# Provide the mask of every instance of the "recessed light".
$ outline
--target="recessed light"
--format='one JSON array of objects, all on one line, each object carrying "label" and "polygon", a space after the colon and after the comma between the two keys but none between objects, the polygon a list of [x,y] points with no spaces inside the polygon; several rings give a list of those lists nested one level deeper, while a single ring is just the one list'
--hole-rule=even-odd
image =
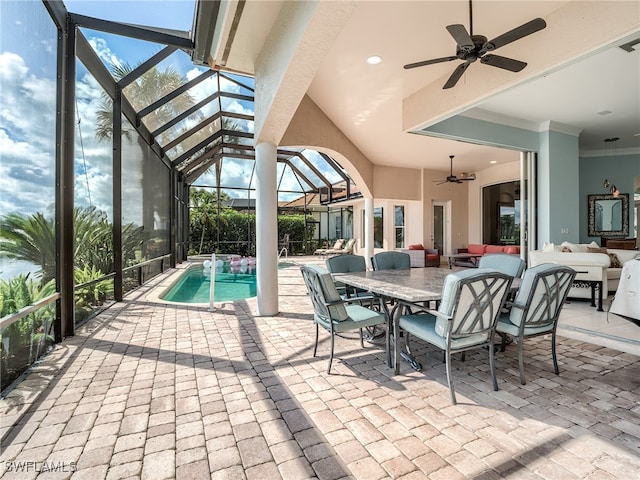
[{"label": "recessed light", "polygon": [[491,162],[490,160],[490,164],[495,164],[498,162],[496,160],[492,160]]},{"label": "recessed light", "polygon": [[367,58],[367,63],[373,65],[378,64],[382,61],[382,57],[375,55]]}]

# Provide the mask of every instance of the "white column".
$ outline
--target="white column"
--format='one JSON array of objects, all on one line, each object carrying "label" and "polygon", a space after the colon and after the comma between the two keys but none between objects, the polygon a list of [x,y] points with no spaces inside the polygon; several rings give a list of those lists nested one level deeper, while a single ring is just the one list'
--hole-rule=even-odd
[{"label": "white column", "polygon": [[278,243],[277,218],[277,169],[276,146],[270,143],[260,143],[255,147],[256,169],[256,247],[257,299],[259,315],[268,316],[275,315],[279,312],[278,303],[277,249]]},{"label": "white column", "polygon": [[370,260],[374,253],[374,238],[373,231],[374,233],[373,222],[373,198],[368,197],[364,199],[364,232],[365,236],[364,241],[364,248],[367,265],[372,269],[371,260]]}]

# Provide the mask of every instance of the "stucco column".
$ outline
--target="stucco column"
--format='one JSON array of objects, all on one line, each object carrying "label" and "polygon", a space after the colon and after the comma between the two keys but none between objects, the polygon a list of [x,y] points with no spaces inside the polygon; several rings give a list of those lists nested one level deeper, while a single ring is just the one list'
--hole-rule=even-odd
[{"label": "stucco column", "polygon": [[276,147],[273,143],[264,142],[256,145],[255,149],[256,167],[256,252],[257,294],[258,314],[265,316],[276,315],[279,310],[278,305],[277,248],[278,242],[277,219],[277,168]]},{"label": "stucco column", "polygon": [[371,261],[374,251],[373,206],[373,198],[369,197],[365,197],[364,202],[364,245],[365,257],[367,264],[370,268],[373,268]]}]

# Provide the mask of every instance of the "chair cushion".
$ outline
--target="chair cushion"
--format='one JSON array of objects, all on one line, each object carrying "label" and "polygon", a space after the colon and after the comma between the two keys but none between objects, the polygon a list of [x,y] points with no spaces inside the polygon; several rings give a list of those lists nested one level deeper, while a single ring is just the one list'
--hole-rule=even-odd
[{"label": "chair cushion", "polygon": [[426,258],[429,260],[439,260],[439,255],[437,254],[426,254]]},{"label": "chair cushion", "polygon": [[[318,274],[319,281],[324,294],[326,302],[335,302],[343,300],[336,287],[331,274],[329,273]],[[340,303],[328,307],[333,320],[339,321],[343,321],[347,319],[348,315],[344,304]]]},{"label": "chair cushion", "polygon": [[486,250],[486,245],[474,244],[470,244],[467,246],[467,250],[469,254],[473,254],[480,255],[484,254]]},{"label": "chair cushion", "polygon": [[[421,314],[401,316],[399,320],[399,324],[400,328],[413,335],[425,341],[434,345],[443,350],[446,350],[446,338],[436,331],[436,323],[442,319],[436,317],[431,314]],[[458,349],[477,344],[486,341],[486,335],[482,334],[479,334],[450,341],[452,349]]]},{"label": "chair cushion", "polygon": [[[509,314],[507,313],[501,316],[498,321],[496,325],[496,331],[518,337],[520,333],[519,331],[520,327],[518,325],[514,325],[509,319]],[[553,323],[542,327],[529,327],[525,326],[524,331],[524,336],[531,336],[545,333],[553,331]]]},{"label": "chair cushion", "polygon": [[334,323],[334,330],[337,332],[349,331],[358,328],[363,328],[386,323],[386,318],[384,313],[377,312],[362,306],[353,304],[355,305],[347,305],[346,310],[348,317],[347,319]]},{"label": "chair cushion", "polygon": [[[530,268],[525,271],[520,287],[514,300],[514,304],[524,305],[527,303],[528,297],[537,280],[538,274],[543,274],[546,272],[557,270],[559,265],[548,263],[539,265]],[[531,302],[532,307],[529,312],[529,316],[542,314],[536,309],[545,293],[545,288],[542,281],[538,281]],[[511,309],[509,319],[512,324],[518,326],[524,321],[526,321],[524,309],[515,307]],[[550,281],[554,280],[552,276],[546,276]],[[552,283],[550,287],[554,286]]]},{"label": "chair cushion", "polygon": [[415,244],[413,245],[409,245],[408,249],[411,250],[424,250],[424,246],[421,244]]}]

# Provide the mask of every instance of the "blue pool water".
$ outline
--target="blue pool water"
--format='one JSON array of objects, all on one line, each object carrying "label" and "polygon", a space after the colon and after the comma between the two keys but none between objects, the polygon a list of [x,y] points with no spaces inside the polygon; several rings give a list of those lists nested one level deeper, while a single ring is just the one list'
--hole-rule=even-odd
[{"label": "blue pool water", "polygon": [[[209,269],[205,270],[202,266],[189,268],[161,299],[167,301],[185,303],[209,303],[210,278]],[[246,299],[256,296],[256,281],[255,268],[250,271],[233,273],[225,265],[224,272],[216,272],[214,302],[220,302]],[[293,264],[280,263],[279,268],[290,266]]]},{"label": "blue pool water", "polygon": [[[210,279],[209,268],[206,272],[202,266],[189,268],[162,298],[167,301],[183,303],[209,303]],[[256,282],[255,269],[250,273],[234,273],[220,272],[216,273],[214,302],[219,302],[239,300],[256,296]]]}]

